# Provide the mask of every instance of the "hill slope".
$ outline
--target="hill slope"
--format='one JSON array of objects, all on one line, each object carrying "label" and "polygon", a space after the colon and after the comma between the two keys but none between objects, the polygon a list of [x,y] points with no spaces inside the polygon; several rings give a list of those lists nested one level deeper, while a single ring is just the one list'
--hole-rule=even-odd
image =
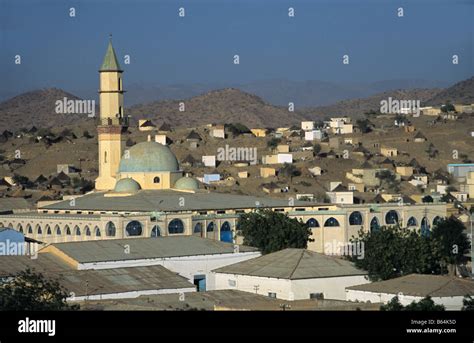
[{"label": "hill slope", "polygon": [[457,83],[452,86],[441,91],[431,98],[425,102],[429,105],[439,105],[444,104],[448,101],[455,103],[470,104],[474,103],[474,77],[470,78]]}]

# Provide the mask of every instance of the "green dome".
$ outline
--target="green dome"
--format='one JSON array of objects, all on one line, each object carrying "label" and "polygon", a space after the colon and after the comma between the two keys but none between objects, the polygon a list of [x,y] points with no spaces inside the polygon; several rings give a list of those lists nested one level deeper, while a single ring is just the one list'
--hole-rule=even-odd
[{"label": "green dome", "polygon": [[119,167],[119,173],[138,172],[152,172],[175,171],[179,170],[178,162],[175,156],[169,148],[169,147],[153,141],[148,141],[139,143],[128,149],[128,158],[126,158],[127,152],[122,156]]},{"label": "green dome", "polygon": [[114,191],[117,192],[131,193],[139,191],[141,188],[138,182],[131,178],[126,178],[118,180],[115,186]]},{"label": "green dome", "polygon": [[197,190],[199,189],[199,185],[198,181],[192,178],[188,177],[182,177],[175,182],[174,188],[182,190]]}]

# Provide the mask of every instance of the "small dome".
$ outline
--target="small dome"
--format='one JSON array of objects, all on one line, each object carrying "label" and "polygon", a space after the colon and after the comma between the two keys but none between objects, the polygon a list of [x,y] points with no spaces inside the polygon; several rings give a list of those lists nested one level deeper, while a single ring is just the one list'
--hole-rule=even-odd
[{"label": "small dome", "polygon": [[183,177],[179,179],[178,179],[175,184],[174,187],[175,189],[186,190],[197,190],[199,189],[199,185],[198,181],[193,178],[189,177]]},{"label": "small dome", "polygon": [[148,141],[139,143],[128,149],[128,158],[122,157],[119,166],[119,173],[136,172],[147,172],[178,171],[179,167],[177,159],[169,147],[153,141]]},{"label": "small dome", "polygon": [[133,193],[139,191],[141,188],[138,182],[131,178],[125,178],[117,181],[114,190],[116,192]]}]

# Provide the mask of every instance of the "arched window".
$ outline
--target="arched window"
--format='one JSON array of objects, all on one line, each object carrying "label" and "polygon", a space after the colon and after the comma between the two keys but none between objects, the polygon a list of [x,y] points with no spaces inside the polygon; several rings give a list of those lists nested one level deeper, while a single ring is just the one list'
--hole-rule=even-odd
[{"label": "arched window", "polygon": [[223,242],[233,243],[233,237],[231,227],[229,222],[225,221],[222,225],[221,227],[220,234],[220,240]]},{"label": "arched window", "polygon": [[119,90],[122,90],[122,80],[119,76],[118,82],[118,86]]},{"label": "arched window", "polygon": [[[31,225],[29,224],[27,224],[26,229],[27,233],[29,234],[33,234],[33,230]],[[22,226],[20,223],[18,226],[18,231],[22,230]]]},{"label": "arched window", "polygon": [[114,223],[109,221],[106,225],[106,229],[105,227],[106,232],[106,236],[112,237],[116,235],[116,228],[114,224]]},{"label": "arched window", "polygon": [[153,183],[157,184],[160,183],[160,179],[158,176],[154,177],[153,182]]},{"label": "arched window", "polygon": [[51,235],[52,233],[51,229],[49,225],[46,225],[46,231],[47,235]]},{"label": "arched window", "polygon": [[418,224],[416,218],[412,216],[412,217],[409,218],[407,222],[407,227],[416,227]]},{"label": "arched window", "polygon": [[129,236],[140,236],[142,233],[142,226],[140,222],[135,220],[130,222],[129,222],[126,227],[126,235]]},{"label": "arched window", "polygon": [[428,237],[430,234],[430,229],[429,222],[427,218],[428,217],[423,217],[423,218],[421,222],[421,235],[425,237]]},{"label": "arched window", "polygon": [[201,233],[202,231],[202,223],[198,222],[198,224],[197,222],[194,228],[193,233]]},{"label": "arched window", "polygon": [[65,229],[66,235],[71,235],[71,231],[69,226],[67,225],[66,224],[64,231]]},{"label": "arched window", "polygon": [[96,237],[100,237],[101,235],[101,233],[99,227],[96,226],[95,229],[95,235]]},{"label": "arched window", "polygon": [[38,224],[36,226],[36,231],[38,235],[42,235],[43,234],[41,226]]},{"label": "arched window", "polygon": [[[23,233],[23,228],[21,224],[19,224],[17,228],[18,231]],[[28,233],[33,233],[31,232],[30,232],[27,230]],[[11,229],[13,226],[10,226]],[[31,227],[30,225],[30,229],[31,231]]]},{"label": "arched window", "polygon": [[214,222],[209,222],[211,223],[208,223],[206,231],[209,232],[213,232],[214,230]]},{"label": "arched window", "polygon": [[393,225],[398,224],[399,220],[398,214],[395,210],[391,210],[386,214],[385,219],[385,223],[389,225]]},{"label": "arched window", "polygon": [[80,236],[81,235],[81,231],[79,227],[79,226],[76,225],[74,229],[75,234],[76,236]]},{"label": "arched window", "polygon": [[0,228],[3,228],[4,226],[4,224],[2,223],[0,223]]},{"label": "arched window", "polygon": [[325,221],[324,226],[325,227],[336,227],[340,226],[339,222],[333,217],[331,217]]},{"label": "arched window", "polygon": [[310,229],[311,228],[320,227],[319,222],[314,218],[310,218],[306,223]]},{"label": "arched window", "polygon": [[373,217],[370,224],[370,232],[374,232],[379,230],[380,228],[380,226],[379,221],[377,217]]},{"label": "arched window", "polygon": [[179,234],[184,233],[184,226],[183,222],[179,219],[173,219],[168,225],[168,230],[169,234]]},{"label": "arched window", "polygon": [[152,230],[151,233],[151,237],[160,237],[161,235],[160,227],[157,225],[155,225]]},{"label": "arched window", "polygon": [[89,227],[87,225],[85,228],[85,235],[87,236],[91,236],[91,232]]},{"label": "arched window", "polygon": [[433,226],[436,226],[441,222],[442,218],[440,216],[436,216],[433,220]]},{"label": "arched window", "polygon": [[13,228],[13,224],[11,223],[9,223],[8,228]]},{"label": "arched window", "polygon": [[363,221],[361,213],[359,211],[355,211],[351,213],[349,217],[349,224],[352,225],[362,225],[363,223]]},{"label": "arched window", "polygon": [[61,235],[61,230],[58,224],[57,226],[56,224],[55,229],[56,235]]}]

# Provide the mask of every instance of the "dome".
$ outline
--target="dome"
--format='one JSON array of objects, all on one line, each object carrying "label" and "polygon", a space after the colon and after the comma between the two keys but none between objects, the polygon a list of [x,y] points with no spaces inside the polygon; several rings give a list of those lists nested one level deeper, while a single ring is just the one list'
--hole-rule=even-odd
[{"label": "dome", "polygon": [[125,178],[117,181],[117,182],[114,189],[115,192],[119,192],[130,193],[139,191],[141,188],[138,182],[137,182],[131,178]]},{"label": "dome", "polygon": [[119,167],[119,173],[138,172],[152,172],[175,171],[179,170],[178,162],[175,156],[169,148],[169,147],[153,141],[148,141],[139,143],[128,149],[128,158],[122,157]]},{"label": "dome", "polygon": [[195,190],[199,189],[199,185],[198,181],[193,178],[187,177],[182,177],[175,182],[174,188],[182,190]]}]

